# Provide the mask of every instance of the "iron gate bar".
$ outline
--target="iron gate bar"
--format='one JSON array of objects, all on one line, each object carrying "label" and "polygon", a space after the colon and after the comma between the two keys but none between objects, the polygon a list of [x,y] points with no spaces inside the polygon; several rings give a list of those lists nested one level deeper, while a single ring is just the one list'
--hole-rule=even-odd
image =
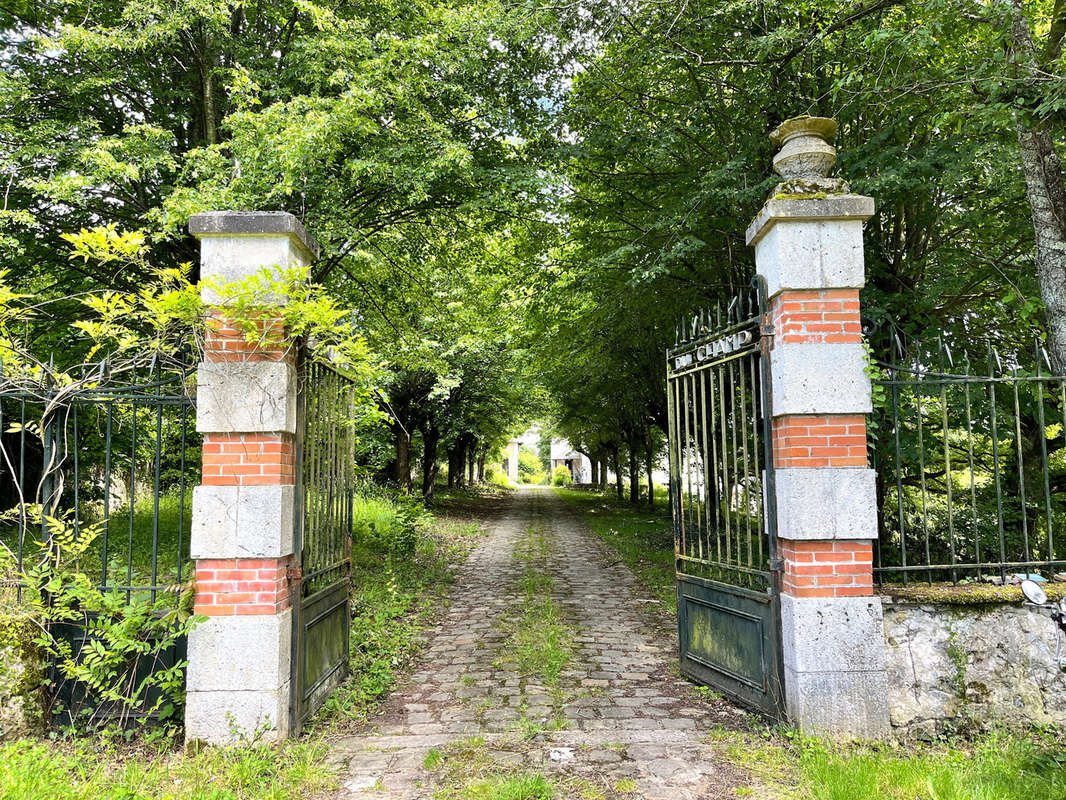
[{"label": "iron gate bar", "polygon": [[675,346],[667,352],[667,391],[669,447],[678,601],[678,619],[682,674],[708,684],[774,717],[783,715],[779,606],[780,573],[776,555],[776,520],[773,492],[772,423],[765,288],[760,280],[750,292],[743,292],[723,311],[704,313],[680,328]]},{"label": "iron gate bar", "polygon": [[295,552],[300,561],[294,593],[292,655],[294,672],[291,689],[294,726],[298,729],[324,699],[328,688],[346,672],[348,660],[350,561],[354,484],[354,382],[306,349],[300,347],[296,453]]},{"label": "iron gate bar", "polygon": [[[87,569],[86,561],[99,555],[99,568],[90,568],[99,577],[98,590],[124,593],[127,601],[143,591],[154,602],[162,593],[180,599],[184,571],[192,564],[184,557],[185,501],[200,466],[185,463],[193,398],[185,390],[192,371],[182,362],[164,371],[160,358],[145,382],[133,371],[129,384],[59,386],[47,380],[28,386],[22,376],[13,376],[0,390],[0,431],[6,431],[7,406],[18,406],[17,460],[6,442],[0,460],[0,478],[15,499],[18,512],[11,538],[15,573],[21,576],[26,559],[34,552],[27,511],[34,504],[69,515],[76,540],[98,525],[98,537],[75,562],[75,569]],[[114,548],[115,523],[122,524],[112,505],[116,465],[128,460],[127,500],[124,580],[113,581],[111,571],[123,554]],[[149,517],[136,527],[138,461],[148,463],[153,476],[150,486],[154,494]],[[167,487],[179,491],[177,527],[163,525],[159,497]],[[174,575],[160,572],[164,533],[175,552]],[[26,454],[34,439],[39,442],[42,475],[34,478]],[[178,454],[164,454],[163,433],[178,430],[181,450]],[[164,482],[163,465],[176,458],[177,474],[171,483]],[[148,434],[149,448],[146,452],[140,434],[155,416],[155,435]],[[42,519],[41,539],[46,542],[51,535],[50,526]],[[116,422],[116,407],[129,415],[128,421]],[[14,580],[17,599],[22,599],[21,580]],[[30,434],[40,412],[39,435]],[[87,518],[93,518],[93,528],[87,527]],[[121,439],[128,435],[129,450]],[[135,528],[145,535],[135,537]]]}]

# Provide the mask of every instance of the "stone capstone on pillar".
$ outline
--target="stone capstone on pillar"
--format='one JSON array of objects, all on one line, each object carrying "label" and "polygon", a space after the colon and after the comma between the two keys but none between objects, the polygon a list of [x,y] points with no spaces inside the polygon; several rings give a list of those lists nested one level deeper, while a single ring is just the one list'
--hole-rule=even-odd
[{"label": "stone capstone on pillar", "polygon": [[[214,211],[195,214],[189,219],[189,232],[201,241],[201,276],[203,280],[229,284],[248,278],[265,269],[284,269],[307,266],[317,258],[320,246],[295,216],[284,212],[247,212]],[[218,303],[221,299],[213,286],[205,285],[203,298],[206,303]],[[285,298],[271,298],[281,302]]]}]

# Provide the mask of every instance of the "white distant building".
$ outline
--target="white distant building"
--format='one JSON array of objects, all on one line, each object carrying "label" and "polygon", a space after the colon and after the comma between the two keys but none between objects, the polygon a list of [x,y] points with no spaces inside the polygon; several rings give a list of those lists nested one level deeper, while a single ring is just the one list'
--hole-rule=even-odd
[{"label": "white distant building", "polygon": [[[550,473],[561,465],[570,470],[572,481],[576,483],[590,483],[592,479],[592,467],[590,459],[584,454],[575,450],[567,439],[553,437],[550,450]],[[521,435],[510,440],[504,448],[502,466],[512,483],[519,483],[518,456],[521,448],[525,446],[537,452],[541,437],[541,428],[532,427]],[[607,472],[611,481],[615,480],[614,472]],[[608,469],[605,463],[602,468]]]},{"label": "white distant building", "polygon": [[591,481],[591,463],[588,457],[574,449],[566,439],[558,438],[552,438],[550,453],[550,461],[552,473],[559,466],[566,466],[570,471],[572,480],[576,483],[587,483]]}]

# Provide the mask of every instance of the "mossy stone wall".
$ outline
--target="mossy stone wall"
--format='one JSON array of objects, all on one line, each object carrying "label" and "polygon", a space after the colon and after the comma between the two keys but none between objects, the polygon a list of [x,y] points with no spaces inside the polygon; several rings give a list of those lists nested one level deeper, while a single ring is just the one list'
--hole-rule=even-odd
[{"label": "mossy stone wall", "polygon": [[884,613],[891,722],[898,736],[926,738],[970,728],[983,728],[993,723],[1022,726],[1032,723],[1066,726],[1066,673],[1059,667],[1057,656],[1066,657],[1066,638],[1060,641],[1058,629],[1047,611],[1015,602],[981,602],[969,595],[968,602],[942,602],[884,597]]},{"label": "mossy stone wall", "polygon": [[20,613],[0,611],[0,742],[28,734],[40,732],[44,727],[45,690],[46,686],[46,661],[40,648],[34,641],[39,632],[37,625],[30,617]]}]

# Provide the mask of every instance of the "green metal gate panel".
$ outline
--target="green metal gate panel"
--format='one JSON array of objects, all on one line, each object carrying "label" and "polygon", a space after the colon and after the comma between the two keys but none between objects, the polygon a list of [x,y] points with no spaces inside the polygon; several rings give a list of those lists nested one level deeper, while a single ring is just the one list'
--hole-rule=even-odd
[{"label": "green metal gate panel", "polygon": [[767,351],[769,337],[763,333],[764,293],[760,283],[756,290],[738,295],[728,306],[703,313],[685,324],[668,356],[667,373],[670,453],[670,488],[675,544],[681,674],[700,683],[710,685],[748,706],[774,717],[784,715],[779,598],[780,579],[776,548],[776,515],[774,505],[770,396]]},{"label": "green metal gate panel", "polygon": [[304,352],[301,361],[298,409],[295,550],[301,562],[293,606],[292,697],[294,727],[299,728],[347,675],[350,620],[350,566],[354,479],[354,423],[355,389],[353,382],[341,373]]},{"label": "green metal gate panel", "polygon": [[782,684],[778,669],[780,658],[776,598],[770,594],[753,592],[734,586],[679,574],[677,584],[681,673],[702,684],[712,685],[746,705],[778,717],[783,707]]}]

